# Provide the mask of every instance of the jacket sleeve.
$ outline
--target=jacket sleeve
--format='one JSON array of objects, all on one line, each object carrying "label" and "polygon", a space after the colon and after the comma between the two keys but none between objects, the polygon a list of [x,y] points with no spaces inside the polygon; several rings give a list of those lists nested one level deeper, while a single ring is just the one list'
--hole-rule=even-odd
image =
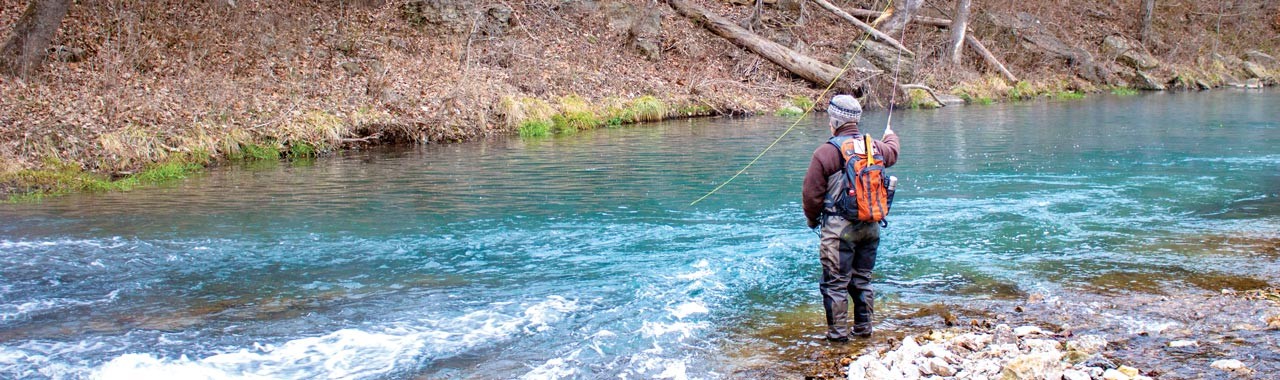
[{"label": "jacket sleeve", "polygon": [[876,142],[876,148],[881,154],[884,161],[885,167],[891,167],[896,163],[899,152],[900,144],[899,136],[895,133],[891,133],[883,136],[881,140]]},{"label": "jacket sleeve", "polygon": [[802,205],[809,228],[817,227],[819,221],[819,217],[823,209],[828,184],[827,178],[832,171],[824,157],[831,154],[839,154],[831,144],[824,144],[816,149],[804,178],[802,190]]}]

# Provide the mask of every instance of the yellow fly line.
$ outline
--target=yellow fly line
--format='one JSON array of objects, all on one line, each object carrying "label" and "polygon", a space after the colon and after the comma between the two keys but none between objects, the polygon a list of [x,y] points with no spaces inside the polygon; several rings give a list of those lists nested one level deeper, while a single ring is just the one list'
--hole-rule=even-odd
[{"label": "yellow fly line", "polygon": [[[809,105],[804,111],[791,125],[763,150],[743,167],[727,180],[699,198],[688,204],[691,206],[695,205],[714,194],[744,173],[777,144],[802,121],[813,109],[818,104]],[[827,86],[818,97],[818,100],[824,99],[827,94],[839,80],[847,71],[853,61],[862,51],[871,35],[868,33],[864,35],[862,42],[846,62],[837,75]],[[887,3],[883,12],[887,12],[892,7],[893,1],[891,0]]]}]

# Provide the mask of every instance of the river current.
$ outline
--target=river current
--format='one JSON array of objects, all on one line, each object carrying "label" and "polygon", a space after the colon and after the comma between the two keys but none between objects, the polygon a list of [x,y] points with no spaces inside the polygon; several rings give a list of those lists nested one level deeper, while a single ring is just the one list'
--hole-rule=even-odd
[{"label": "river current", "polygon": [[[789,127],[794,119],[768,117],[674,121],[531,140],[516,139],[351,152],[312,161],[231,165],[165,185],[128,192],[72,195],[23,204],[0,204],[0,378],[109,379],[174,378],[724,378],[746,369],[793,361],[794,348],[819,345],[823,330],[815,233],[805,228],[799,202],[800,182],[813,150],[829,136],[821,115],[804,119],[740,177],[697,205],[689,204],[733,175]],[[1280,92],[1226,90],[1006,104],[895,112],[892,119],[903,143],[899,164],[889,170],[901,180],[888,228],[883,232],[875,279],[880,331],[901,327],[903,315],[922,304],[1000,301],[1038,293],[1052,296],[1276,286],[1280,279]],[[863,123],[876,137],[884,131],[885,113],[869,112]]]}]

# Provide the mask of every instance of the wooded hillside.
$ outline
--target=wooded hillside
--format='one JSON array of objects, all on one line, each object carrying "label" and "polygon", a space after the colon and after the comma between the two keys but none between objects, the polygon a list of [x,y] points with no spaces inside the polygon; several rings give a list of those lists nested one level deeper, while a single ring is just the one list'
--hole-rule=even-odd
[{"label": "wooded hillside", "polygon": [[[1280,2],[1261,0],[988,1],[948,0],[870,1],[726,0],[476,1],[434,0],[278,2],[220,1],[125,1],[0,0],[0,70],[0,194],[59,188],[57,180],[38,180],[40,170],[79,170],[121,176],[170,160],[207,162],[258,157],[305,156],[362,144],[458,141],[494,135],[555,133],[669,117],[765,112],[812,103],[847,62],[850,67],[835,88],[863,96],[869,107],[885,105],[894,79],[974,101],[1030,97],[1044,93],[1105,90],[1113,86],[1169,90],[1275,83],[1280,32]],[[949,29],[968,6],[966,34]]]}]

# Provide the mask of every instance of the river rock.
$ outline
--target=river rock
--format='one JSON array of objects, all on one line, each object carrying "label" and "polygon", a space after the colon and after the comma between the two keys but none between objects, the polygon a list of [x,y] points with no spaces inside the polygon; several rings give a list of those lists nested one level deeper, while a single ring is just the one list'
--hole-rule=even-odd
[{"label": "river rock", "polygon": [[1016,343],[1017,338],[1012,328],[1006,324],[999,324],[992,329],[993,339],[993,343],[998,344]]},{"label": "river rock", "polygon": [[1211,367],[1217,369],[1230,372],[1242,371],[1247,369],[1241,361],[1233,359],[1220,359],[1222,360],[1217,360],[1211,363]]},{"label": "river rock", "polygon": [[1117,35],[1112,35],[1104,39],[1102,49],[1103,53],[1109,56],[1114,56],[1117,62],[1134,69],[1141,70],[1147,70],[1155,68],[1159,66],[1160,62],[1156,57],[1145,51],[1141,44],[1128,38]]},{"label": "river rock", "polygon": [[1023,347],[1030,352],[1060,352],[1060,344],[1058,341],[1049,339],[1026,339],[1021,342]]},{"label": "river rock", "polygon": [[1135,72],[1134,81],[1134,87],[1142,90],[1161,91],[1165,90],[1166,88],[1162,83],[1145,72],[1139,70]]},{"label": "river rock", "polygon": [[865,374],[867,379],[890,379],[899,378],[898,374],[894,373],[879,360],[873,360],[866,366]]},{"label": "river rock", "polygon": [[900,375],[897,377],[905,380],[916,380],[921,378],[922,372],[920,368],[911,362],[902,362],[892,368],[890,372]]},{"label": "river rock", "polygon": [[1138,376],[1139,376],[1139,372],[1136,368],[1124,365],[1122,365],[1116,370],[1132,378]]},{"label": "river rock", "polygon": [[1092,380],[1089,374],[1083,371],[1074,369],[1068,369],[1063,372],[1063,380]]},{"label": "river rock", "polygon": [[1107,344],[1107,340],[1103,337],[1098,335],[1082,335],[1070,340],[1066,343],[1066,348],[1069,350],[1075,350],[1090,354],[1095,354],[1103,350]]},{"label": "river rock", "polygon": [[1270,330],[1280,330],[1280,314],[1268,317],[1267,322],[1267,328]]},{"label": "river rock", "polygon": [[1178,348],[1191,347],[1198,346],[1198,342],[1193,340],[1178,340],[1167,343],[1170,348]]},{"label": "river rock", "polygon": [[1006,380],[1037,379],[1061,379],[1063,370],[1060,360],[1061,358],[1061,353],[1035,353],[1019,356],[1008,362],[1001,373],[1002,379]]},{"label": "river rock", "polygon": [[955,376],[957,370],[951,366],[948,362],[940,358],[929,358],[922,368],[926,369],[931,374],[939,376],[948,377]]},{"label": "river rock", "polygon": [[1116,369],[1108,369],[1103,373],[1102,380],[1130,380],[1131,377],[1121,372]]},{"label": "river rock", "polygon": [[1252,50],[1245,53],[1246,61],[1254,62],[1270,69],[1280,69],[1280,60],[1272,56],[1257,50]]},{"label": "river rock", "polygon": [[1044,331],[1036,326],[1022,326],[1012,330],[1017,337],[1021,338],[1033,335],[1044,335]]},{"label": "river rock", "polygon": [[964,98],[954,95],[942,93],[938,93],[937,96],[943,106],[963,105],[966,104]]},{"label": "river rock", "polygon": [[955,351],[965,350],[972,351],[978,351],[983,349],[992,342],[993,336],[989,334],[983,334],[967,333],[956,337],[951,341]]},{"label": "river rock", "polygon": [[960,357],[953,353],[940,343],[932,343],[922,347],[921,352],[925,358],[935,358],[940,359],[949,364],[957,364],[961,361]]},{"label": "river rock", "polygon": [[1243,67],[1245,71],[1254,78],[1265,79],[1270,77],[1268,70],[1261,65],[1253,62],[1247,61],[1243,63]]}]

